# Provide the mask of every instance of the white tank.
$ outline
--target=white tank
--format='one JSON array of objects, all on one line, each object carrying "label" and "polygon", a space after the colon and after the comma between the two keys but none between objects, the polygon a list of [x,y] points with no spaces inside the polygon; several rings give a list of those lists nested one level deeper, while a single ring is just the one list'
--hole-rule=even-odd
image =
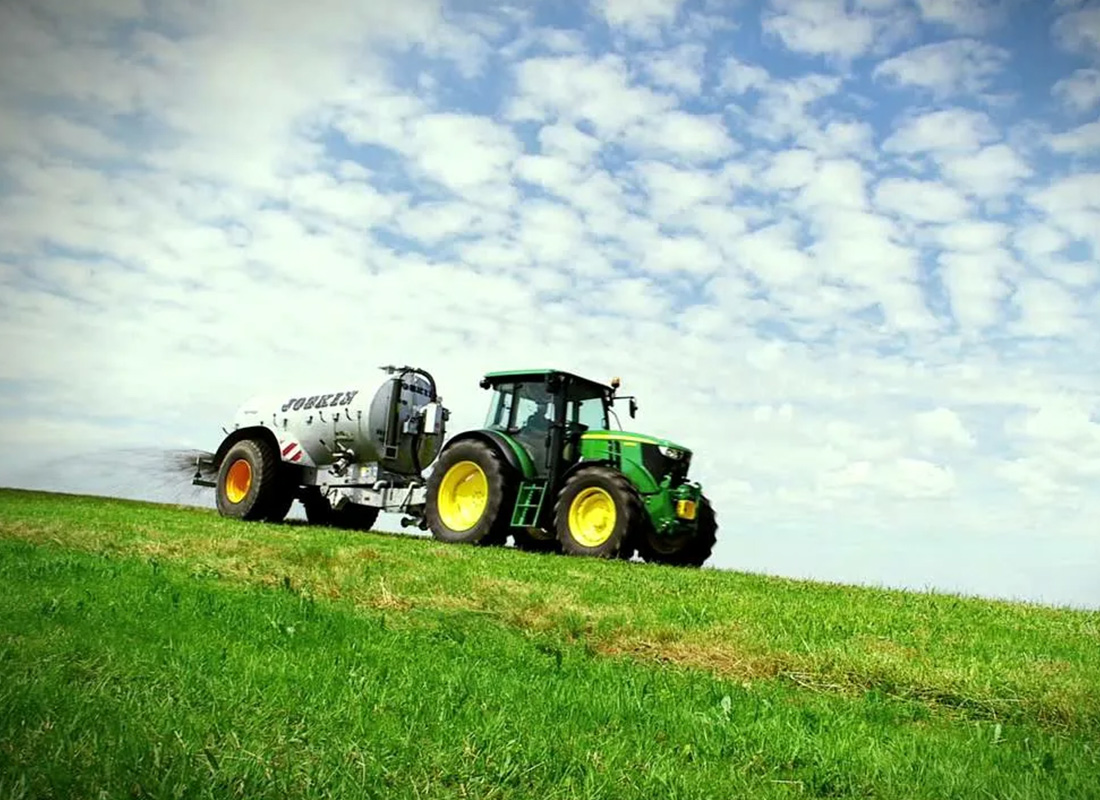
[{"label": "white tank", "polygon": [[434,380],[425,371],[407,368],[383,368],[397,374],[386,380],[372,395],[358,388],[322,387],[323,391],[304,391],[285,396],[262,396],[251,398],[239,408],[234,421],[237,428],[261,425],[275,430],[283,460],[304,466],[325,467],[339,460],[354,463],[378,462],[383,469],[406,476],[418,475],[433,461],[441,448],[445,434],[445,422],[449,414],[436,394]]}]

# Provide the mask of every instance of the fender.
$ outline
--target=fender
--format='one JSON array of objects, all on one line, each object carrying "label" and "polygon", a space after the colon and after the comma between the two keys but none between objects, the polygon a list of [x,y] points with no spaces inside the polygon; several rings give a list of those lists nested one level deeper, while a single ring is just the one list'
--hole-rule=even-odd
[{"label": "fender", "polygon": [[496,431],[485,429],[463,432],[449,440],[440,451],[440,455],[451,447],[460,442],[471,440],[479,440],[495,448],[508,464],[525,479],[530,479],[534,477],[535,471],[528,455],[506,435]]},{"label": "fender", "polygon": [[277,452],[279,448],[277,437],[272,430],[263,426],[252,426],[238,429],[231,432],[223,441],[219,447],[213,459],[213,469],[220,469],[222,461],[230,448],[235,444],[245,438],[251,438],[266,439]]},{"label": "fender", "polygon": [[581,460],[571,466],[563,472],[558,483],[559,488],[565,484],[571,476],[582,469],[593,466],[607,466],[612,468],[618,470],[618,466],[612,459],[592,459],[590,460]]}]

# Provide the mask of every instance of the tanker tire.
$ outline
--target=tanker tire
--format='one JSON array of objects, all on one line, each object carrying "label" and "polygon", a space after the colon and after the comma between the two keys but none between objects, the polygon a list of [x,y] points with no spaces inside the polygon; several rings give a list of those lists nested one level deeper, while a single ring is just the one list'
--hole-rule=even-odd
[{"label": "tanker tire", "polygon": [[[565,554],[613,559],[629,558],[633,549],[630,543],[635,530],[644,523],[646,513],[639,494],[622,473],[608,466],[593,466],[578,471],[569,478],[559,493],[555,504],[554,515],[557,535]],[[577,499],[591,490],[609,496],[614,505],[615,519],[611,532],[605,540],[595,545],[588,545],[573,533],[570,520],[570,508]]]},{"label": "tanker tire", "polygon": [[647,563],[657,563],[671,566],[700,567],[711,557],[717,538],[717,525],[716,514],[708,498],[701,496],[699,504],[697,530],[694,536],[681,538],[677,540],[659,536],[650,528],[643,536],[639,537],[639,553]]},{"label": "tanker tire", "polygon": [[270,507],[263,520],[271,523],[279,523],[284,521],[294,502],[297,487],[293,471],[284,462],[280,462],[278,466],[279,477],[277,493],[273,493],[273,497]]},{"label": "tanker tire", "polygon": [[[511,530],[509,513],[514,504],[518,484],[514,471],[503,460],[497,451],[482,441],[467,440],[458,442],[445,450],[438,458],[427,483],[427,494],[425,517],[432,535],[437,541],[452,544],[476,544],[486,546],[499,546],[504,545]],[[438,499],[445,475],[455,465],[466,461],[475,463],[484,474],[488,485],[488,497],[484,510],[474,525],[465,530],[455,530],[446,525],[441,516]]]},{"label": "tanker tire", "polygon": [[302,493],[301,498],[308,522],[312,525],[322,525],[346,530],[369,531],[373,528],[380,513],[380,508],[349,503],[338,510],[333,509],[328,499],[315,487],[310,487]]},{"label": "tanker tire", "polygon": [[[283,487],[279,471],[281,464],[276,449],[263,439],[242,439],[230,448],[223,459],[219,469],[216,486],[216,505],[221,516],[250,521],[264,521],[281,499],[280,491]],[[247,463],[247,488],[236,502],[231,498],[228,484],[231,472],[239,462]]]},{"label": "tanker tire", "polygon": [[348,503],[338,510],[332,510],[332,520],[329,524],[334,527],[346,530],[352,530],[364,532],[370,531],[375,524],[380,512],[380,508],[352,503]]},{"label": "tanker tire", "polygon": [[527,552],[560,554],[562,549],[560,541],[556,537],[554,533],[526,528],[518,528],[513,531],[513,540],[516,548]]},{"label": "tanker tire", "polygon": [[312,525],[332,525],[332,509],[329,502],[317,487],[310,486],[303,490],[300,497],[306,517],[308,523]]}]

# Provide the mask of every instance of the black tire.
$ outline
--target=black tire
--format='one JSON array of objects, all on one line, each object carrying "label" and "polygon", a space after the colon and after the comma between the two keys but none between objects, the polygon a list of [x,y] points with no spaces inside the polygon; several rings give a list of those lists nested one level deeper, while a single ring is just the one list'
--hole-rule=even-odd
[{"label": "black tire", "polygon": [[264,520],[273,513],[284,499],[284,486],[280,469],[282,465],[275,447],[264,439],[243,439],[230,447],[220,465],[216,485],[216,506],[222,516],[250,521]]},{"label": "black tire", "polygon": [[332,520],[331,525],[340,529],[366,532],[371,530],[376,522],[381,510],[377,507],[368,506],[352,503],[347,503],[342,508],[332,511]]},{"label": "black tire", "polygon": [[[503,545],[512,531],[510,524],[518,483],[515,471],[506,464],[496,449],[479,440],[463,440],[448,448],[439,456],[428,480],[425,516],[433,538],[444,543],[463,543],[487,545]],[[477,482],[484,475],[487,496],[480,514],[473,524],[453,527],[449,524],[457,521],[452,512],[455,499],[440,498],[457,488],[450,483],[464,472],[469,472]]]},{"label": "black tire", "polygon": [[284,462],[280,461],[278,468],[279,478],[278,482],[279,488],[277,492],[273,493],[273,499],[269,508],[263,519],[271,523],[278,523],[284,520],[293,504],[296,496],[297,484],[294,471]]},{"label": "black tire", "polygon": [[306,517],[308,523],[312,525],[332,525],[332,509],[330,503],[317,487],[309,486],[302,491],[300,497]]},{"label": "black tire", "polygon": [[274,523],[283,522],[295,500],[291,487],[283,487],[283,493],[277,496],[267,514],[264,515],[264,521]]},{"label": "black tire", "polygon": [[658,536],[651,526],[639,537],[639,551],[643,559],[649,563],[657,563],[674,566],[701,567],[711,556],[717,537],[717,526],[716,515],[708,498],[702,496],[699,503],[697,529],[695,534],[676,537]]},{"label": "black tire", "polygon": [[317,487],[310,487],[302,493],[301,498],[308,522],[313,525],[320,525],[349,530],[370,531],[376,523],[381,509],[374,507],[351,503],[346,504],[338,510],[333,509],[329,501]]},{"label": "black tire", "polygon": [[[554,510],[556,533],[565,554],[613,558],[619,558],[625,548],[629,550],[632,534],[643,521],[646,513],[641,498],[633,486],[622,473],[608,466],[593,466],[579,470],[568,479],[559,493]],[[570,521],[570,511],[574,504],[588,502],[589,497],[600,499],[605,502],[609,497],[614,506],[614,521],[603,541],[585,543],[581,531],[574,531]]]},{"label": "black tire", "polygon": [[515,528],[512,533],[514,543],[517,549],[529,552],[544,553],[561,553],[561,544],[555,533],[532,528]]}]

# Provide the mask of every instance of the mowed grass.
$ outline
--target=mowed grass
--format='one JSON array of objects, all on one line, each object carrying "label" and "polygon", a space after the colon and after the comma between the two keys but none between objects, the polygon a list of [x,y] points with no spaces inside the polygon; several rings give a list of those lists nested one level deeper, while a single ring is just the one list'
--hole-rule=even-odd
[{"label": "mowed grass", "polygon": [[205,511],[91,498],[2,491],[0,514],[0,797],[327,797],[1100,797],[1100,614],[698,571],[450,546],[415,537],[235,523]]}]

